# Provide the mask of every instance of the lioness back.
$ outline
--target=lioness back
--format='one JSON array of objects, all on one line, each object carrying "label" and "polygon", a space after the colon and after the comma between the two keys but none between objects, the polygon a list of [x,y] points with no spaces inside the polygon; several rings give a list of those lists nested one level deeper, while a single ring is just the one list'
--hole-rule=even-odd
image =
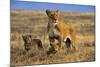
[{"label": "lioness back", "polygon": [[64,40],[66,37],[69,37],[73,40],[75,40],[75,32],[71,25],[69,24],[67,24],[62,21],[59,21],[58,19],[59,24],[58,25],[61,31],[61,34],[63,37]]}]

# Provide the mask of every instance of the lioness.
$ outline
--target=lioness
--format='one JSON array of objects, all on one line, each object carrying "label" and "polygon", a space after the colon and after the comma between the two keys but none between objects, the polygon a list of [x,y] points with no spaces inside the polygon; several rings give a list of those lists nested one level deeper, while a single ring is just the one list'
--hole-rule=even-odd
[{"label": "lioness", "polygon": [[[60,49],[61,47],[62,42],[64,42],[65,43],[67,48],[71,48],[71,46],[75,48],[73,44],[75,39],[75,33],[73,29],[70,25],[65,24],[61,19],[60,14],[59,16],[59,11],[57,10],[46,10],[46,13],[49,19],[47,29],[48,34],[51,48],[50,47],[51,52],[55,53],[54,52],[56,53],[57,49],[55,46],[58,45]],[[58,43],[56,45],[55,42],[57,39]]]}]

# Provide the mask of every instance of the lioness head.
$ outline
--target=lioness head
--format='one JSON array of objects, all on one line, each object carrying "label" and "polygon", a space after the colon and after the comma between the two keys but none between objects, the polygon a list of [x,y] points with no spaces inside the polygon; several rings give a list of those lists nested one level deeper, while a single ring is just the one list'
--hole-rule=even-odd
[{"label": "lioness head", "polygon": [[57,10],[46,10],[46,13],[49,18],[50,22],[56,24],[57,24],[57,23],[59,19],[59,11]]}]

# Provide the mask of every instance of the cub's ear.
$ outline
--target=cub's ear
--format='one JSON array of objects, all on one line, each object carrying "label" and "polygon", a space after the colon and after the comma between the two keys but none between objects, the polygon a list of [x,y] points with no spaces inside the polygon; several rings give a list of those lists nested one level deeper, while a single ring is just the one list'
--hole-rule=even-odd
[{"label": "cub's ear", "polygon": [[22,38],[24,38],[24,35],[22,35]]},{"label": "cub's ear", "polygon": [[25,37],[26,36],[22,35],[22,38],[25,39]]},{"label": "cub's ear", "polygon": [[33,36],[29,35],[30,38]]}]

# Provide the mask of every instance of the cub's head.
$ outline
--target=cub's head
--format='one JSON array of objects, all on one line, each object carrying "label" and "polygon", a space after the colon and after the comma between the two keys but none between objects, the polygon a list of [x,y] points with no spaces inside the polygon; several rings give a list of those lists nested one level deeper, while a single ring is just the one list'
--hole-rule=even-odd
[{"label": "cub's head", "polygon": [[46,10],[46,13],[47,15],[50,20],[50,22],[56,24],[60,18],[59,13],[59,11],[57,10]]},{"label": "cub's head", "polygon": [[31,36],[32,35],[22,35],[22,37],[24,41],[26,44],[30,43],[32,39]]}]

